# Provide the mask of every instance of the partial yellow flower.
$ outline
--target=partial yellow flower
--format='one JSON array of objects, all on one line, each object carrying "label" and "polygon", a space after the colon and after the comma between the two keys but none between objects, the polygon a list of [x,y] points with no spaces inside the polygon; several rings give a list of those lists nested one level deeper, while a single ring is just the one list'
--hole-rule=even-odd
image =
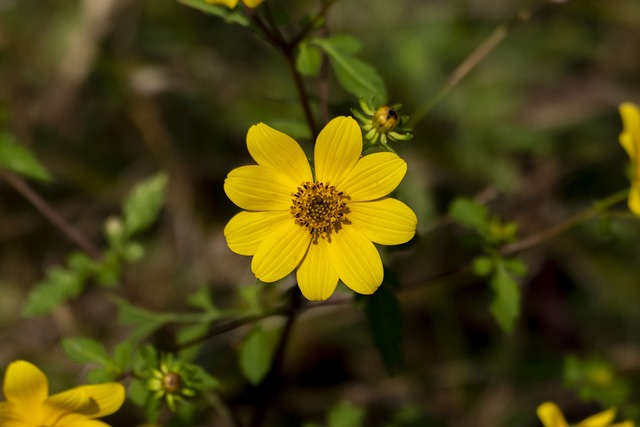
[{"label": "partial yellow flower", "polygon": [[43,372],[29,362],[19,360],[11,363],[6,370],[3,389],[7,402],[0,402],[0,426],[5,427],[109,427],[108,425],[95,419],[111,414],[118,410],[123,403],[125,396],[124,387],[118,383],[110,383],[95,385],[84,385],[50,396],[47,379]]},{"label": "partial yellow flower", "polygon": [[275,282],[295,270],[298,284],[304,296],[311,300],[323,300],[332,295],[339,279],[357,293],[372,294],[383,281],[383,268],[380,256],[374,244],[395,245],[409,241],[415,234],[417,217],[406,204],[386,196],[398,186],[406,172],[407,164],[393,152],[379,152],[362,157],[362,134],[355,120],[349,117],[339,117],[332,120],[319,134],[315,146],[315,176],[302,148],[290,137],[262,123],[251,127],[247,136],[248,151],[258,165],[240,167],[231,171],[225,181],[224,190],[234,203],[245,210],[233,217],[225,228],[224,233],[231,250],[242,255],[253,256],[252,271],[262,282]]},{"label": "partial yellow flower", "polygon": [[631,159],[632,169],[632,186],[629,194],[628,205],[631,211],[636,215],[640,215],[640,110],[637,105],[629,102],[624,102],[619,108],[623,123],[623,130],[619,137],[620,143],[624,148]]},{"label": "partial yellow flower", "polygon": [[[569,427],[561,411],[556,404],[550,402],[546,402],[537,407],[537,414],[544,427]],[[616,413],[615,409],[610,409],[599,413],[589,417],[578,424],[574,427],[635,427],[634,423],[631,421],[626,421],[614,424],[612,424]]]},{"label": "partial yellow flower", "polygon": [[[213,4],[221,4],[226,6],[232,9],[235,8],[239,1],[240,0],[205,0],[206,3]],[[255,8],[261,4],[265,0],[242,0],[244,4],[251,8]]]}]

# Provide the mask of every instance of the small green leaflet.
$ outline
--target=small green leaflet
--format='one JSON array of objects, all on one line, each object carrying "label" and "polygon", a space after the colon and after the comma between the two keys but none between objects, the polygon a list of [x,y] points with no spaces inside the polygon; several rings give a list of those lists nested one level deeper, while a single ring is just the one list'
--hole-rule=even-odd
[{"label": "small green leaflet", "polygon": [[369,99],[373,97],[379,102],[385,102],[387,97],[385,84],[383,79],[373,67],[355,56],[354,51],[358,45],[357,40],[351,41],[345,36],[312,39],[310,43],[318,47],[328,55],[331,64],[336,76],[336,78],[341,87],[356,97]]},{"label": "small green leaflet", "polygon": [[168,181],[167,174],[160,172],[135,186],[126,199],[123,204],[124,227],[125,235],[130,236],[136,233],[144,230],[152,224],[157,218],[165,200],[165,192]]},{"label": "small green leaflet", "polygon": [[364,418],[366,414],[364,408],[358,407],[347,401],[342,401],[331,409],[328,415],[328,426],[333,427],[359,427],[363,425]]},{"label": "small green leaflet", "polygon": [[64,338],[61,344],[63,349],[69,358],[78,363],[96,363],[102,365],[104,365],[110,362],[110,358],[103,344],[88,338]]},{"label": "small green leaflet", "polygon": [[16,142],[13,137],[7,134],[0,134],[0,167],[16,173],[22,176],[45,182],[51,182],[52,178],[50,174],[31,152],[27,147]]},{"label": "small green leaflet", "polygon": [[254,385],[259,384],[269,371],[273,356],[273,346],[266,332],[260,327],[256,325],[247,335],[244,340],[240,349],[239,360],[239,364],[242,374]]},{"label": "small green leaflet", "polygon": [[520,304],[521,296],[520,285],[512,276],[503,262],[500,260],[496,264],[496,268],[492,277],[490,283],[494,291],[494,297],[490,305],[490,310],[497,322],[504,331],[508,333],[512,332],[520,312]]},{"label": "small green leaflet", "polygon": [[316,47],[305,42],[301,42],[298,47],[296,58],[296,69],[304,76],[314,77],[318,75],[322,62],[322,58],[321,54]]}]

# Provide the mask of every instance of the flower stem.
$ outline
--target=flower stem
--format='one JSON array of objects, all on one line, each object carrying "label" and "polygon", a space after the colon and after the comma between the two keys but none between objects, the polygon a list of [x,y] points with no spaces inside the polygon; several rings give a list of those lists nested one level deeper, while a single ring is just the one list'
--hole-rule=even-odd
[{"label": "flower stem", "polygon": [[287,345],[290,339],[294,323],[302,303],[302,296],[297,285],[292,291],[289,309],[287,314],[287,318],[274,355],[270,370],[258,387],[256,399],[255,400],[256,404],[249,427],[261,427],[266,423],[268,409],[277,393],[282,381],[282,375],[284,358]]}]

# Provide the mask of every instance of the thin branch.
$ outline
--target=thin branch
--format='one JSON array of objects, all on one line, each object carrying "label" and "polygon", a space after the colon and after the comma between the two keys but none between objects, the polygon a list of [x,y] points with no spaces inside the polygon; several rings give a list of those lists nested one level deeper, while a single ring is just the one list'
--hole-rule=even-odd
[{"label": "thin branch", "polygon": [[446,94],[451,90],[456,87],[463,78],[472,70],[477,66],[479,62],[483,59],[516,28],[530,19],[534,13],[547,3],[563,3],[559,1],[544,0],[534,6],[528,9],[521,10],[516,16],[506,23],[501,25],[495,29],[493,33],[488,37],[470,54],[461,63],[449,76],[446,82],[434,96],[428,99],[414,111],[407,125],[414,128]]},{"label": "thin branch", "polygon": [[9,185],[26,199],[48,220],[70,240],[86,253],[96,260],[100,260],[102,257],[101,251],[76,228],[67,221],[64,217],[33,189],[29,185],[25,180],[17,175],[9,173],[4,171],[0,171],[0,175]]}]

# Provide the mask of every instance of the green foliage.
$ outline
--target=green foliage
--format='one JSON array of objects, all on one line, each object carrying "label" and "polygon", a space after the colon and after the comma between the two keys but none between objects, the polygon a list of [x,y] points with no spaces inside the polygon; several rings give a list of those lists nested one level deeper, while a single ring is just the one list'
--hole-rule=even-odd
[{"label": "green foliage", "polygon": [[359,427],[363,425],[365,414],[364,408],[356,406],[347,401],[341,401],[329,411],[327,419],[329,427]]},{"label": "green foliage", "polygon": [[318,76],[322,63],[322,56],[318,48],[306,42],[301,42],[298,48],[298,52],[296,58],[296,68],[301,75],[312,77]]},{"label": "green foliage", "polygon": [[587,402],[594,401],[599,403],[604,407],[620,407],[627,402],[630,394],[630,385],[626,379],[616,375],[614,368],[608,361],[601,357],[580,358],[575,355],[571,354],[564,357],[563,376],[564,385],[575,392],[582,400]]},{"label": "green foliage", "polygon": [[375,293],[365,299],[366,304],[365,309],[367,317],[372,333],[374,342],[381,355],[386,368],[390,375],[395,375],[403,368],[404,362],[404,357],[402,337],[402,327],[400,306],[396,296],[383,283]]},{"label": "green foliage", "polygon": [[347,36],[335,36],[327,38],[312,38],[309,43],[316,46],[326,53],[329,59],[336,76],[338,82],[342,88],[357,98],[364,98],[366,99],[375,98],[383,103],[387,98],[386,89],[384,81],[378,73],[372,66],[358,58],[354,55],[360,50],[360,43],[351,37]]},{"label": "green foliage", "polygon": [[11,135],[4,133],[0,133],[0,167],[16,173],[25,177],[45,182],[51,182],[52,178],[47,169],[37,159],[28,148],[16,142]]},{"label": "green foliage", "polygon": [[272,362],[274,347],[267,333],[257,324],[244,338],[238,357],[240,369],[244,377],[255,385],[259,384],[268,372]]},{"label": "green foliage", "polygon": [[105,223],[105,236],[109,245],[99,260],[92,259],[82,252],[73,252],[67,257],[67,267],[55,267],[49,270],[44,280],[36,284],[29,294],[22,313],[29,318],[48,313],[60,305],[82,293],[91,279],[99,285],[105,287],[115,287],[119,283],[123,264],[138,261],[144,254],[144,247],[131,239],[134,235],[147,229],[157,218],[164,203],[165,191],[168,179],[167,174],[159,173],[137,185],[123,202],[124,222],[117,218],[109,218]]}]

